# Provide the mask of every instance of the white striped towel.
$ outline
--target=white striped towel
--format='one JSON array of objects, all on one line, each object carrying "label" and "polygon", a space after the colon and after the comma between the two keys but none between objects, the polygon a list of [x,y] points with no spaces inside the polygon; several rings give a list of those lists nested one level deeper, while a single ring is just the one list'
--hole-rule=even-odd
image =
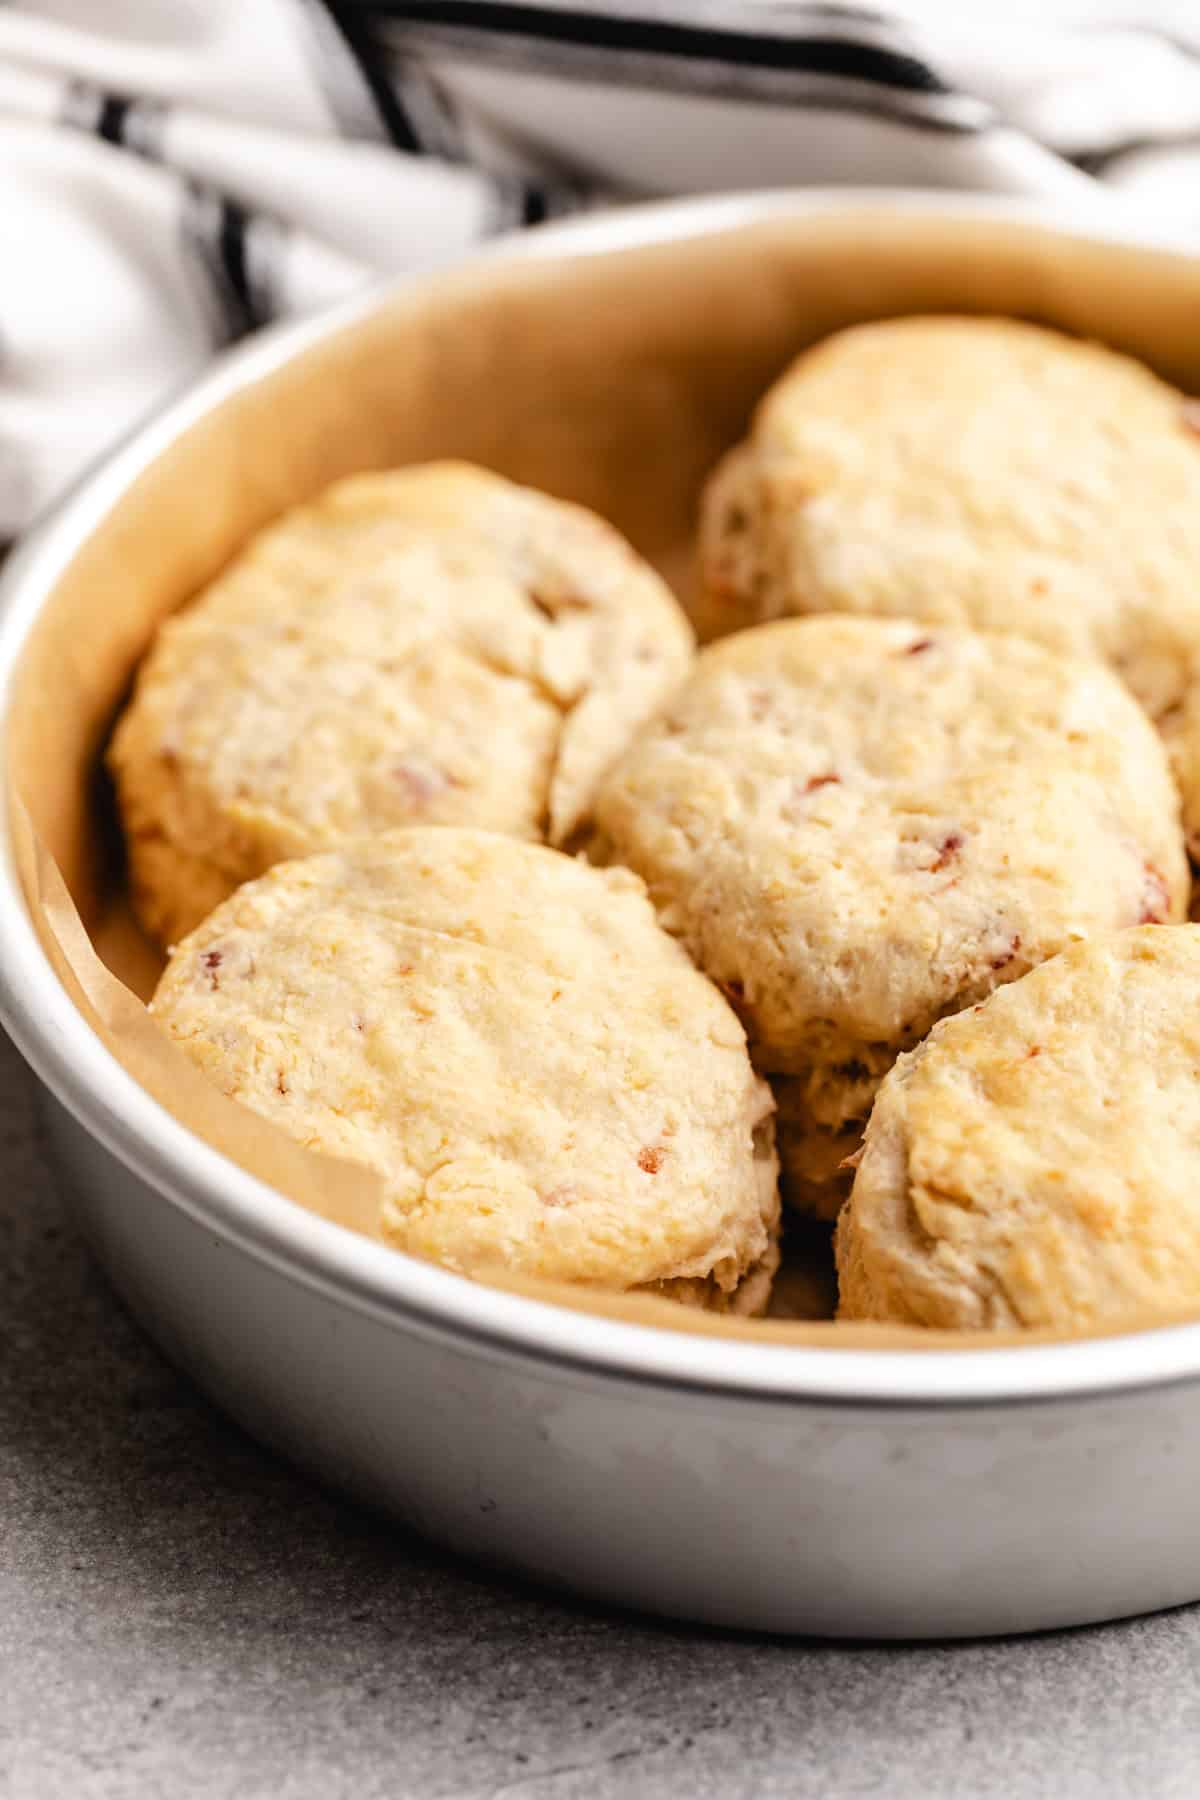
[{"label": "white striped towel", "polygon": [[805,183],[930,185],[1062,198],[1200,237],[1200,7],[1192,0],[1116,4],[1010,0],[1001,13],[953,0],[900,0],[885,7],[701,0],[414,0],[69,0],[34,0],[0,9],[0,535],[13,535],[109,440],[225,343],[269,320],[315,308],[379,274],[434,265],[492,233],[622,197]]}]

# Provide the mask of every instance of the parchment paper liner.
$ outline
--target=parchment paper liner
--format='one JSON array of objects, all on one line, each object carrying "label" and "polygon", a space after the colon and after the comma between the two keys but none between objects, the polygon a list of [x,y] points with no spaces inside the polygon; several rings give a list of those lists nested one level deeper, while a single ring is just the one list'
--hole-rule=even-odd
[{"label": "parchment paper liner", "polygon": [[[239,392],[184,431],[126,493],[65,570],[26,647],[7,723],[6,751],[15,859],[36,932],[65,991],[112,1056],[179,1122],[245,1169],[322,1217],[376,1239],[381,1182],[366,1170],[312,1154],[213,1088],[144,1009],[161,961],[130,921],[96,768],[115,711],[158,620],[193,594],[262,523],[344,473],[440,455],[464,455],[603,511],[681,585],[698,485],[770,379],[802,345],[852,320],[918,310],[990,311],[1039,318],[1134,351],[1184,387],[1200,388],[1200,263],[1164,252],[1080,242],[999,218],[948,219],[887,209],[762,223],[707,237],[572,261],[502,263],[424,283]],[[1057,1341],[1057,1333],[948,1333],[906,1328],[722,1319],[642,1295],[611,1295],[496,1273],[490,1285],[622,1321],[784,1345],[976,1349]],[[1192,1313],[1130,1318],[1126,1330],[1180,1322]]]}]

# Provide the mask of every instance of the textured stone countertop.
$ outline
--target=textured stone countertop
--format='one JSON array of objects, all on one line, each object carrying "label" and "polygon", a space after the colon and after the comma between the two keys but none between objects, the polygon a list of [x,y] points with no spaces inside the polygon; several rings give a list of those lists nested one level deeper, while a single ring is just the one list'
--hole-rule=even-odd
[{"label": "textured stone countertop", "polygon": [[159,1358],[115,1301],[64,1220],[37,1141],[28,1074],[0,1039],[0,1793],[8,1800],[189,1800],[402,1799],[607,1800],[607,1796],[731,1800],[763,1796],[987,1797],[1187,1797],[1200,1792],[1200,1607],[1122,1625],[1026,1640],[917,1647],[842,1647],[749,1639],[607,1614],[477,1572],[321,1493],[229,1426]]}]

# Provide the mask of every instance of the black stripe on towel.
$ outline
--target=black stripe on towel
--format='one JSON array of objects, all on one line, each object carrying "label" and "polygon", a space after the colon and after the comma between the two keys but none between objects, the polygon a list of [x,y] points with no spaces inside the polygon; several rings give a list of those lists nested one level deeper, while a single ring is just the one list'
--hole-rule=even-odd
[{"label": "black stripe on towel", "polygon": [[113,146],[154,161],[162,160],[162,143],[168,114],[166,106],[158,101],[108,92],[84,81],[72,81],[66,86],[59,118],[62,125],[88,133]]},{"label": "black stripe on towel", "polygon": [[523,187],[521,191],[520,221],[523,226],[530,227],[545,222],[550,215],[550,210],[547,193],[543,187],[531,184]]},{"label": "black stripe on towel", "polygon": [[355,10],[374,12],[402,24],[442,27],[606,50],[722,62],[728,65],[829,74],[846,79],[874,82],[915,93],[945,95],[951,92],[931,68],[915,56],[848,36],[804,35],[691,23],[681,19],[637,17],[483,0],[385,0]]},{"label": "black stripe on towel", "polygon": [[352,48],[344,30],[334,19],[332,8],[323,0],[294,0],[301,38],[308,60],[341,135],[348,140],[386,142],[390,136],[374,92],[359,57]]},{"label": "black stripe on towel", "polygon": [[243,207],[225,198],[220,204],[217,249],[220,267],[229,295],[240,316],[242,331],[249,330],[264,322],[258,315],[249,280],[246,249],[248,218]]},{"label": "black stripe on towel", "polygon": [[417,54],[463,60],[524,73],[787,106],[817,107],[886,116],[912,126],[959,133],[979,132],[991,124],[991,110],[975,98],[953,92],[919,56],[882,40],[882,28],[872,19],[857,15],[835,34],[829,9],[804,8],[801,15],[782,14],[775,29],[767,29],[758,13],[753,30],[736,24],[737,11],[721,14],[721,23],[693,23],[686,18],[642,17],[486,0],[360,0],[394,58]]},{"label": "black stripe on towel", "polygon": [[[213,333],[217,343],[229,343],[267,322],[275,315],[269,296],[269,254],[277,243],[274,221],[254,217],[232,199],[199,185],[188,185],[181,224],[183,241],[191,259],[201,267],[213,320]],[[253,232],[255,255],[251,255],[250,239]]]},{"label": "black stripe on towel", "polygon": [[126,121],[131,103],[126,97],[110,94],[103,95],[95,133],[103,140],[118,147],[123,144]]},{"label": "black stripe on towel", "polygon": [[386,56],[376,36],[375,23],[370,14],[374,9],[355,5],[352,0],[322,0],[355,60],[393,146],[414,153],[421,152],[422,145],[399,95],[389,77]]}]

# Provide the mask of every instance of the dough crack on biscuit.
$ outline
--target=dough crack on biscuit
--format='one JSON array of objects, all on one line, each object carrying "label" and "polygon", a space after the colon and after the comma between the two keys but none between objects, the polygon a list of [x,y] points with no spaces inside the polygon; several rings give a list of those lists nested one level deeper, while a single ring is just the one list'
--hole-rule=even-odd
[{"label": "dough crack on biscuit", "polygon": [[774,1078],[786,1189],[797,1204],[833,1216],[848,1190],[852,1158],[879,1083],[896,1058],[935,1024],[1092,932],[1182,917],[1188,880],[1174,792],[1159,739],[1121,683],[1098,663],[1065,660],[1021,639],[833,615],[760,627],[709,646],[663,716],[645,729],[602,786],[597,802],[598,855],[633,867],[646,881],[661,916],[746,1022],[755,1063]]},{"label": "dough crack on biscuit", "polygon": [[641,722],[663,702],[689,666],[691,632],[667,588],[610,526],[584,511],[462,465],[446,464],[350,479],[259,535],[220,579],[158,632],[109,752],[130,850],[132,892],[141,921],[164,943],[182,936],[238,884],[281,860],[330,846],[343,837],[410,824],[481,825],[520,837],[567,842],[587,820],[595,784]]},{"label": "dough crack on biscuit", "polygon": [[500,1268],[596,1287],[650,1290],[715,1310],[760,1311],[778,1260],[778,1193],[769,1086],[754,1074],[738,1018],[658,924],[642,884],[626,870],[600,871],[555,851],[488,833],[444,827],[407,829],[285,864],[240,889],[174,951],[151,1009],[181,1047],[229,1095],[259,1112],[312,1148],[375,1168],[386,1183],[382,1229],[393,1244],[473,1276]]},{"label": "dough crack on biscuit", "polygon": [[1070,1332],[1200,1304],[1200,927],[1186,925],[1165,930],[1148,926],[1096,937],[1072,947],[974,1009],[942,1022],[918,1048],[901,1058],[880,1088],[850,1198],[837,1227],[840,1316],[966,1329],[1038,1328]]},{"label": "dough crack on biscuit", "polygon": [[1200,858],[1200,448],[1185,399],[1139,364],[1104,348],[1023,323],[983,318],[911,317],[843,330],[803,354],[760,402],[748,439],[729,454],[709,483],[702,510],[698,614],[703,638],[792,614],[840,612],[889,616],[1021,634],[1066,654],[1098,657],[1114,666],[1157,723],[1172,753],[1192,852]]}]

